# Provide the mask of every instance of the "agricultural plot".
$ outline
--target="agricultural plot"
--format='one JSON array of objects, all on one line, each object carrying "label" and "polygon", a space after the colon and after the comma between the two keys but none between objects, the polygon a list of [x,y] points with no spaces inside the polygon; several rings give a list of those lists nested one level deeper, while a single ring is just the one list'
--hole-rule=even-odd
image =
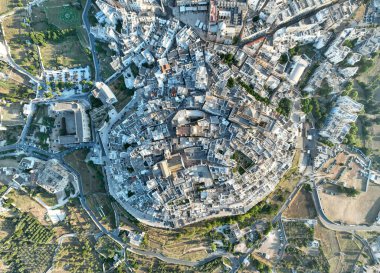
[{"label": "agricultural plot", "polygon": [[[315,238],[321,243],[321,248],[325,254],[327,260],[330,266],[329,272],[333,273],[338,272],[351,272],[356,260],[361,254],[361,250],[362,246],[357,239],[352,237],[352,234],[341,232],[337,232],[324,228],[319,222],[315,229]],[[366,262],[368,262],[367,255],[363,253],[365,256],[363,257]]]},{"label": "agricultural plot", "polygon": [[50,229],[40,224],[37,219],[27,213],[20,213],[16,218],[16,225],[12,235],[0,244],[0,256],[3,262],[11,268],[12,272],[18,272],[22,267],[26,272],[36,273],[45,272],[50,266],[54,252],[55,246],[52,241],[54,234]]},{"label": "agricultural plot", "polygon": [[321,251],[316,255],[309,255],[303,251],[297,248],[290,245],[286,247],[284,257],[277,266],[278,272],[292,272],[288,269],[292,268],[298,272],[309,272],[308,269],[313,268],[317,272],[330,272],[329,265],[327,260],[324,255]]},{"label": "agricultural plot", "polygon": [[55,258],[54,264],[55,272],[66,272],[64,271],[73,272],[102,272],[100,260],[93,246],[93,243],[91,238],[83,236],[79,236],[77,242],[63,243],[61,246]]},{"label": "agricultural plot", "polygon": [[289,244],[286,247],[284,256],[279,263],[279,269],[283,270],[292,268],[295,270],[302,272],[308,272],[307,269],[313,268],[317,272],[329,272],[330,267],[327,259],[321,248],[312,244],[314,241],[315,227],[317,223],[309,221],[283,221],[286,237]]}]

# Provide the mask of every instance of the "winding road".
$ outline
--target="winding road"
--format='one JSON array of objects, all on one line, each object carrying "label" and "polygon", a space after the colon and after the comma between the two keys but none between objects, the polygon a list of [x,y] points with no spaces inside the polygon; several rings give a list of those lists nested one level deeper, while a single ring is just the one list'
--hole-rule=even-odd
[{"label": "winding road", "polygon": [[101,81],[100,66],[99,61],[97,57],[95,46],[95,41],[94,37],[91,33],[91,25],[90,25],[88,13],[91,6],[92,2],[91,0],[87,0],[82,14],[82,18],[86,31],[87,31],[90,48],[92,55],[95,72],[95,80],[96,82]]}]

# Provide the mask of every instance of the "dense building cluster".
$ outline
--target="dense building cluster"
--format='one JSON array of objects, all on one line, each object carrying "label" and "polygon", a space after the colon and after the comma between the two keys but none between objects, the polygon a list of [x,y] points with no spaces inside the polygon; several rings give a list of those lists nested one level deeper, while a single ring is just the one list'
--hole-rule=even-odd
[{"label": "dense building cluster", "polygon": [[[244,213],[254,205],[265,198],[275,187],[284,173],[291,165],[296,137],[298,133],[298,125],[276,112],[274,105],[269,104],[266,95],[258,100],[247,93],[245,80],[252,80],[250,71],[245,72],[248,67],[243,66],[242,71],[235,71],[223,61],[218,48],[204,43],[191,28],[183,27],[173,34],[167,44],[174,44],[178,46],[159,47],[155,46],[156,34],[144,42],[145,50],[131,55],[131,59],[140,61],[134,63],[143,73],[144,77],[136,86],[137,110],[115,122],[113,126],[105,126],[102,131],[106,152],[109,158],[106,170],[109,178],[110,191],[119,202],[139,219],[158,226],[177,227],[211,217]],[[150,54],[158,59],[156,66],[147,67]],[[162,24],[171,27],[173,21]],[[168,52],[160,54],[155,50],[163,50]]]}]

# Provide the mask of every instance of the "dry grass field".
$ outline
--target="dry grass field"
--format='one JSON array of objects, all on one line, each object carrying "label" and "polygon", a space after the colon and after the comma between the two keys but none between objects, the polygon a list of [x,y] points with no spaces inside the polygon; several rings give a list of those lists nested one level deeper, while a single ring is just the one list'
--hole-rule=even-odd
[{"label": "dry grass field", "polygon": [[[370,183],[367,192],[362,192],[355,197],[348,197],[343,194],[338,194],[335,186],[331,185],[324,185],[323,190],[327,191],[325,192],[320,190],[319,193],[321,198],[322,206],[328,218],[333,221],[339,221],[348,224],[371,224],[375,221],[380,209],[380,186],[372,183]],[[336,195],[329,194],[336,191]]]},{"label": "dry grass field", "polygon": [[26,194],[25,193],[13,190],[7,196],[7,197],[12,199],[15,205],[20,211],[30,213],[43,225],[47,226],[51,224],[46,221],[46,217],[47,213],[46,209]]},{"label": "dry grass field", "polygon": [[301,189],[293,199],[293,200],[283,214],[285,218],[291,218],[310,219],[314,218],[317,216],[316,212],[312,198],[311,193],[306,191],[305,189]]},{"label": "dry grass field", "polygon": [[22,114],[23,108],[22,110],[22,105],[21,105],[17,103],[11,103],[4,105],[0,105],[0,120],[2,125],[5,126],[12,126],[23,125],[24,123],[24,118]]},{"label": "dry grass field", "polygon": [[18,10],[13,15],[6,18],[3,22],[3,26],[5,34],[5,38],[11,50],[12,56],[16,63],[22,66],[23,68],[36,75],[39,74],[39,66],[37,49],[34,45],[29,45],[25,42],[29,40],[27,29],[21,25],[27,16],[26,10]]},{"label": "dry grass field", "polygon": [[77,35],[72,35],[64,38],[63,40],[56,43],[51,42],[41,47],[41,53],[43,62],[45,67],[51,69],[57,69],[62,66],[63,67],[71,67],[86,66],[90,64],[90,59],[83,49],[78,39]]},{"label": "dry grass field", "polygon": [[11,10],[16,7],[17,7],[18,0],[0,0],[0,15],[5,13]]}]

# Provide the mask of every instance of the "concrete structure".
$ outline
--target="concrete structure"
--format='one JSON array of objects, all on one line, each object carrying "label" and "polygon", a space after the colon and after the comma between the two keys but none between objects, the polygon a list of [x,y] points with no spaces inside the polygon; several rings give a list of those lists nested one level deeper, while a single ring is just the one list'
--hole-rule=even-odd
[{"label": "concrete structure", "polygon": [[116,97],[113,93],[112,91],[105,83],[101,82],[96,82],[95,87],[97,88],[92,91],[92,93],[96,99],[97,98],[101,100],[103,104],[113,104],[117,102],[117,98]]},{"label": "concrete structure", "polygon": [[50,116],[54,116],[56,120],[58,119],[57,125],[60,129],[60,133],[58,137],[58,143],[62,145],[78,143],[87,142],[91,141],[91,131],[89,125],[89,118],[83,105],[79,103],[72,103],[62,102],[52,104],[49,108]]}]

